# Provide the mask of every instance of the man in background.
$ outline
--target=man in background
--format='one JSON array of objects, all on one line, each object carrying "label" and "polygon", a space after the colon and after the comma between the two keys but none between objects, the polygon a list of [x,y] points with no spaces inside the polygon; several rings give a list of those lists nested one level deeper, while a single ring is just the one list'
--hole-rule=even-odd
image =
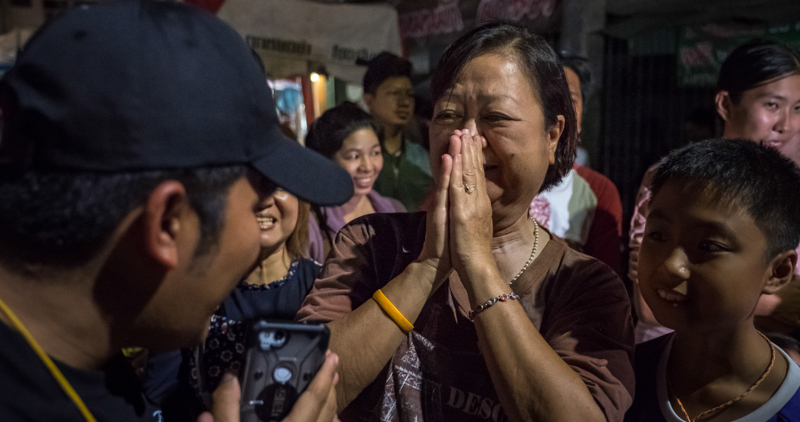
[{"label": "man in background", "polygon": [[[620,240],[621,232],[622,206],[618,190],[611,180],[605,176],[587,167],[576,164],[560,183],[547,191],[537,195],[531,205],[531,214],[542,224],[546,225],[551,232],[565,239],[570,246],[602,261],[611,267],[616,273],[621,274]],[[579,136],[582,130],[583,105],[591,93],[591,77],[587,60],[578,56],[561,54],[561,60],[575,109]]]},{"label": "man in background", "polygon": [[427,151],[421,146],[409,140],[406,130],[414,115],[414,94],[411,79],[411,63],[388,52],[383,52],[370,61],[363,81],[364,91],[363,99],[372,115],[379,124],[384,166],[373,187],[381,195],[399,200],[408,211],[418,211],[433,182]]}]

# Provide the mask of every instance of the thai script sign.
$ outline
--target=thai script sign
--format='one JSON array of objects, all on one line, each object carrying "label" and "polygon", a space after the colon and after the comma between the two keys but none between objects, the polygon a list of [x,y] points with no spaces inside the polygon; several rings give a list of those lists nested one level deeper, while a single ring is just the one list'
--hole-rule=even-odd
[{"label": "thai script sign", "polygon": [[431,35],[446,34],[461,31],[464,26],[458,0],[442,0],[436,8],[430,9],[425,9],[404,13],[399,15],[399,22],[400,32],[403,38],[419,38]]},{"label": "thai script sign", "polygon": [[476,20],[478,24],[497,20],[518,21],[526,17],[532,21],[550,18],[554,14],[556,7],[557,0],[481,0],[478,6]]}]

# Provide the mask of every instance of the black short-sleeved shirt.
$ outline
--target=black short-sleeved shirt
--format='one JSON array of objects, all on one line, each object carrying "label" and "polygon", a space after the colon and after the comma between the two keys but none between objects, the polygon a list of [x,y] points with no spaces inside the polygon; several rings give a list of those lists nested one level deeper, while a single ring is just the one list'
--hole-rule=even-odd
[{"label": "black short-sleeved shirt", "polygon": [[[77,407],[63,391],[53,376],[20,334],[0,322],[0,421],[7,422],[27,421],[80,422],[85,420]],[[98,421],[135,421],[162,422],[161,411],[144,398],[139,380],[121,354],[111,360],[103,371],[93,372],[75,369],[59,362],[55,363]]]},{"label": "black short-sleeved shirt", "polygon": [[272,319],[280,319],[293,320],[297,312],[301,307],[305,298],[313,286],[314,281],[320,272],[321,266],[313,260],[302,258],[292,262],[289,272],[283,279],[273,282],[265,286],[250,285],[242,281],[223,302],[217,314],[233,321],[243,321],[258,316],[268,317]]}]

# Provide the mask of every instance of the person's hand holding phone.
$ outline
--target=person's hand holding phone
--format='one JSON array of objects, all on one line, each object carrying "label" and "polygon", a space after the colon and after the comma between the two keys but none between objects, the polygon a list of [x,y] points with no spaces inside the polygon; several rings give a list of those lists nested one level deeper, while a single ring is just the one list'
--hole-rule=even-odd
[{"label": "person's hand holding phone", "polygon": [[329,350],[326,353],[326,358],[324,363],[307,389],[298,399],[289,415],[282,421],[287,422],[323,422],[338,421],[336,414],[337,405],[336,392],[335,387],[339,380],[339,376],[336,370],[339,362],[339,357],[334,353]]},{"label": "person's hand holding phone", "polygon": [[[339,357],[328,349],[325,361],[306,391],[300,396],[289,414],[283,421],[288,422],[325,422],[338,421],[336,414],[336,391],[335,387],[339,380],[337,369]],[[197,422],[240,422],[240,411],[241,389],[238,380],[233,374],[226,373],[213,395],[213,402],[212,413],[206,412],[198,417]]]}]

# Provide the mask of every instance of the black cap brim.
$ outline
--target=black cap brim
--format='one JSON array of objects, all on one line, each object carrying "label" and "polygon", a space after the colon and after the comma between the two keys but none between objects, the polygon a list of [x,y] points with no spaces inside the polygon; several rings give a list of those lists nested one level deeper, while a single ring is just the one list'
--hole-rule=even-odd
[{"label": "black cap brim", "polygon": [[324,206],[334,206],[343,204],[352,198],[354,191],[352,178],[345,170],[330,160],[280,135],[274,146],[269,153],[250,163],[254,168],[282,188],[291,193],[303,201]]}]

